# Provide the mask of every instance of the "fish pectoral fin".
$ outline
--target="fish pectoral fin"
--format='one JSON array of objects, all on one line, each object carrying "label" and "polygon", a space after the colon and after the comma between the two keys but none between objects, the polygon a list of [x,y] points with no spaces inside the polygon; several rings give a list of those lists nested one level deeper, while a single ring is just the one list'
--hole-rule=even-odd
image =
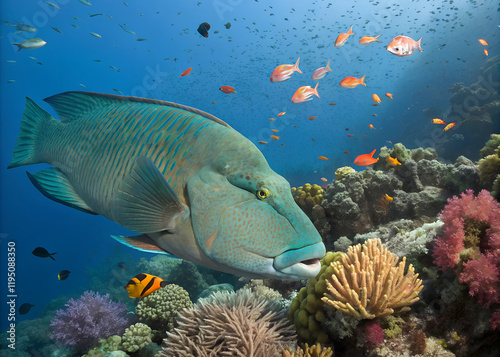
[{"label": "fish pectoral fin", "polygon": [[150,233],[168,230],[172,230],[178,225],[179,221],[188,217],[190,212],[189,208],[182,202],[177,194],[168,183],[163,175],[149,158],[142,156],[136,159],[130,175],[123,180],[114,199],[114,220],[121,225],[133,231],[144,233]]},{"label": "fish pectoral fin", "polygon": [[37,189],[45,196],[54,201],[79,210],[86,213],[97,215],[76,192],[70,181],[62,171],[51,166],[50,168],[44,169],[34,174],[27,173],[30,180]]},{"label": "fish pectoral fin", "polygon": [[127,236],[112,235],[111,237],[120,243],[132,248],[138,250],[145,252],[159,254],[165,254],[174,257],[176,257],[161,248],[147,235],[143,234],[144,235],[125,237]]}]

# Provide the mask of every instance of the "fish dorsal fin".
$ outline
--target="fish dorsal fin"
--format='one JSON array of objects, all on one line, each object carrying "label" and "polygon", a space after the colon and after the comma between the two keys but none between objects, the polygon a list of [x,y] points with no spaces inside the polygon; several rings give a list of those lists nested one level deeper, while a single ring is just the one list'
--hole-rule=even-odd
[{"label": "fish dorsal fin", "polygon": [[56,112],[61,122],[67,122],[78,119],[90,112],[103,107],[124,102],[136,102],[154,105],[166,106],[183,110],[202,116],[226,127],[230,127],[227,123],[212,115],[203,111],[176,103],[166,101],[128,96],[122,96],[90,92],[76,91],[69,91],[43,99],[51,105]]}]

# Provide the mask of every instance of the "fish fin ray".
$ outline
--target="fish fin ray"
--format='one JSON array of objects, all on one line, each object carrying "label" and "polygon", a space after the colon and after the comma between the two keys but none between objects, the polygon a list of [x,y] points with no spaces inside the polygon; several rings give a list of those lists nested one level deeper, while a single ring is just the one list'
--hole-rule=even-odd
[{"label": "fish fin ray", "polygon": [[111,235],[111,237],[120,243],[137,250],[150,253],[159,254],[164,254],[173,257],[177,258],[177,257],[169,253],[157,246],[155,242],[151,238],[144,234],[137,236],[129,236]]},{"label": "fish fin ray", "polygon": [[54,201],[79,210],[86,213],[97,215],[76,192],[65,174],[57,168],[52,167],[50,168],[44,169],[34,174],[27,172],[28,177],[35,187],[46,197]]},{"label": "fish fin ray", "polygon": [[203,111],[176,103],[166,101],[151,99],[129,96],[121,96],[109,94],[103,94],[91,92],[77,91],[69,91],[43,99],[53,107],[62,122],[66,122],[80,118],[85,114],[101,107],[124,102],[138,102],[148,104],[165,106],[179,109],[187,111],[213,121],[226,127],[231,128],[227,123],[216,117]]},{"label": "fish fin ray", "polygon": [[133,168],[129,176],[124,179],[119,188],[115,200],[115,218],[118,223],[131,230],[143,233],[150,233],[174,229],[177,224],[179,219],[182,219],[189,215],[189,208],[181,202],[180,198],[168,183],[165,178],[151,160],[145,156],[141,156],[136,159]]},{"label": "fish fin ray", "polygon": [[38,158],[37,145],[42,138],[43,127],[50,125],[51,121],[56,121],[51,115],[35,103],[34,101],[27,97],[19,134],[14,150],[13,157],[8,167],[9,168],[13,168],[25,165],[35,164],[42,162]]}]

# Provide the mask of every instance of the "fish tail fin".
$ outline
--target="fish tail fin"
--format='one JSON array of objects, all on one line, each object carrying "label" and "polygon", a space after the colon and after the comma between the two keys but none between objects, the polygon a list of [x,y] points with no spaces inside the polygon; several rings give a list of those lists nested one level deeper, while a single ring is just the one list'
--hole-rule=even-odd
[{"label": "fish tail fin", "polygon": [[379,36],[375,36],[374,38],[377,42],[381,42],[381,41],[377,39],[382,35],[377,35]]},{"label": "fish tail fin", "polygon": [[352,31],[353,26],[351,26],[347,34],[350,35],[355,35]]},{"label": "fish tail fin", "polygon": [[11,168],[44,162],[40,155],[44,152],[41,148],[44,146],[43,135],[56,120],[47,112],[36,104],[34,101],[27,97],[19,135],[14,150],[13,157],[8,167]]},{"label": "fish tail fin", "polygon": [[422,36],[417,42],[417,48],[420,52],[424,52],[423,51],[421,47],[421,44]]},{"label": "fish tail fin", "polygon": [[360,81],[360,85],[361,84],[366,87],[366,85],[364,81],[365,79],[365,74],[361,77]]},{"label": "fish tail fin", "polygon": [[56,252],[52,253],[51,253],[49,257],[53,260],[55,261],[55,258],[52,256],[58,253]]},{"label": "fish tail fin", "polygon": [[319,94],[317,89],[318,89],[319,82],[317,82],[316,87],[315,85],[314,91],[313,93],[319,98],[320,98]]},{"label": "fish tail fin", "polygon": [[326,70],[330,72],[332,72],[332,71],[329,65],[330,63],[330,58],[327,63]]},{"label": "fish tail fin", "polygon": [[20,45],[22,44],[18,43],[9,43],[12,45],[18,46],[18,48],[17,52],[18,52],[22,49]]},{"label": "fish tail fin", "polygon": [[299,66],[300,57],[299,57],[294,66],[294,70],[302,74],[302,72],[299,68],[298,66]]}]

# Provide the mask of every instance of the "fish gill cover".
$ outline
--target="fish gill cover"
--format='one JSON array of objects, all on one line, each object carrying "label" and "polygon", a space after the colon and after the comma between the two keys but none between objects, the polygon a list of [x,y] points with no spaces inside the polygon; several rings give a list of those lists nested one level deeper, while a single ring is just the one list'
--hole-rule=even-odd
[{"label": "fish gill cover", "polygon": [[[442,275],[432,261],[432,238],[443,234],[422,224],[434,224],[447,199],[468,189],[486,189],[500,198],[500,155],[497,135],[500,131],[499,91],[499,21],[498,2],[463,0],[398,2],[384,1],[233,1],[225,0],[181,2],[147,1],[58,0],[34,2],[24,1],[0,3],[0,215],[2,307],[1,330],[9,329],[10,299],[15,299],[15,320],[19,351],[53,354],[55,347],[49,336],[35,331],[47,331],[52,317],[70,298],[77,299],[86,290],[96,291],[134,307],[123,286],[138,273],[153,274],[185,288],[193,299],[219,282],[239,287],[237,277],[221,274],[186,261],[170,260],[119,246],[109,235],[131,236],[136,234],[100,216],[87,215],[46,199],[31,183],[23,169],[7,170],[18,136],[27,96],[57,119],[61,119],[42,99],[71,90],[149,98],[182,104],[215,115],[247,138],[263,153],[271,168],[292,184],[294,200],[314,223],[329,250],[340,250],[343,244],[379,236],[384,244],[399,240],[414,249],[402,250],[420,274],[423,267],[436,273],[423,277],[423,302],[441,302],[447,291],[455,290],[459,301],[429,318],[438,326],[448,326],[447,335],[435,333],[431,325],[402,335],[432,345],[447,346],[458,355],[466,355],[471,343],[481,344],[481,330],[469,331],[463,319],[454,325],[445,321],[459,318],[460,305],[482,314],[482,326],[500,326],[498,304],[485,311],[460,285],[454,274]],[[63,152],[69,173],[84,151],[96,144],[88,135],[77,150]],[[15,244],[15,292],[9,294],[7,256],[10,245]],[[331,323],[324,329],[337,346],[336,354],[347,353],[338,336],[342,329]],[[490,277],[495,285],[495,258],[490,258]],[[46,163],[25,169],[33,173],[47,168]],[[31,254],[38,247],[55,256]],[[352,328],[361,336],[368,328],[362,325]],[[435,281],[445,285],[429,291],[427,287]],[[72,271],[66,279],[57,279],[61,271]],[[301,287],[279,287],[283,294]],[[358,157],[374,157],[359,164],[354,163]],[[3,334],[0,348],[8,348]],[[279,81],[269,81],[275,70]],[[388,321],[378,324],[387,330]]]}]

